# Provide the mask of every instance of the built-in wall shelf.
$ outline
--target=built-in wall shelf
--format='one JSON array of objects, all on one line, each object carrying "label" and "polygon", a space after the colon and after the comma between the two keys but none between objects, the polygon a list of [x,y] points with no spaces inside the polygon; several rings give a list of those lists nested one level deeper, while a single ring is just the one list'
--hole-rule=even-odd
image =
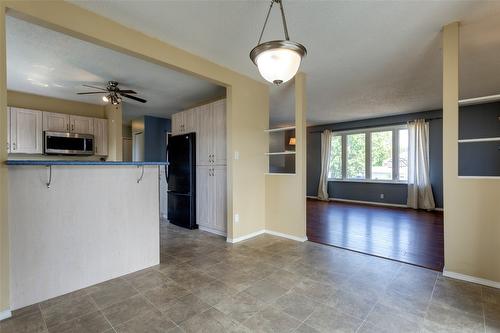
[{"label": "built-in wall shelf", "polygon": [[478,104],[489,103],[493,102],[500,101],[500,94],[495,94],[497,95],[492,95],[480,97],[464,99],[459,100],[458,103],[459,106],[465,106]]},{"label": "built-in wall shelf", "polygon": [[269,156],[276,155],[295,155],[296,152],[294,151],[285,151],[281,152],[270,152],[264,153]]},{"label": "built-in wall shelf", "polygon": [[460,139],[459,138],[458,143],[465,143],[482,142],[491,142],[500,141],[500,137],[493,137],[491,138],[484,138],[466,139]]},{"label": "built-in wall shelf", "polygon": [[269,133],[273,132],[277,132],[291,130],[293,130],[297,127],[293,126],[289,126],[287,127],[273,128],[269,129],[265,129],[264,131]]}]

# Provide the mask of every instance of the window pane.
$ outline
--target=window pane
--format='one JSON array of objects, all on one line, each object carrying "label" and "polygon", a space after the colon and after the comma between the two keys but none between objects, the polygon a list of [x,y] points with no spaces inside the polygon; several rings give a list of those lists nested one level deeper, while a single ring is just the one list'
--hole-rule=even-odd
[{"label": "window pane", "polygon": [[401,129],[403,130],[399,130],[399,180],[402,180],[407,181],[408,179],[408,144],[409,146],[408,130],[406,129]]},{"label": "window pane", "polygon": [[392,131],[386,131],[382,132],[377,132],[371,133],[371,179],[388,180],[392,180],[393,161],[392,160]]},{"label": "window pane", "polygon": [[331,155],[328,178],[342,179],[342,136],[333,136],[331,139]]},{"label": "window pane", "polygon": [[346,156],[347,160],[347,178],[354,179],[365,179],[365,136],[364,132],[359,134],[353,134],[347,135],[347,152]]}]

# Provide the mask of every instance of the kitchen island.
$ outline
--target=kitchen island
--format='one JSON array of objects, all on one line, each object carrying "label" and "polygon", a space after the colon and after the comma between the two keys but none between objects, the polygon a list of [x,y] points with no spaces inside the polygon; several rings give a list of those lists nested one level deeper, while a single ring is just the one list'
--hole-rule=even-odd
[{"label": "kitchen island", "polygon": [[8,198],[11,272],[11,309],[13,310],[155,265],[159,263],[159,169],[166,162],[109,162],[87,161],[10,160],[6,162],[9,176]]}]

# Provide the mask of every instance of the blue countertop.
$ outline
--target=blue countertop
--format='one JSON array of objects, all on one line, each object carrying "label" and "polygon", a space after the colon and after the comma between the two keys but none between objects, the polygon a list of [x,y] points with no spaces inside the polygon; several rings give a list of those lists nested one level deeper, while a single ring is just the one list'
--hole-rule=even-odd
[{"label": "blue countertop", "polygon": [[100,166],[118,165],[119,166],[137,166],[160,165],[167,165],[169,162],[133,162],[111,161],[85,161],[53,160],[9,160],[4,163],[9,166],[26,165],[40,166],[61,165],[72,165],[79,166],[83,165]]}]

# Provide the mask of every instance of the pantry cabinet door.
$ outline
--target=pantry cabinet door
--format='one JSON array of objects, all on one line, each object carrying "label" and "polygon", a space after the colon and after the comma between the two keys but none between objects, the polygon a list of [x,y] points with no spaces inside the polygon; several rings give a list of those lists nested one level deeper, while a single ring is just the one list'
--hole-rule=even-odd
[{"label": "pantry cabinet door", "polygon": [[212,184],[213,180],[212,171],[211,167],[207,166],[196,166],[196,222],[201,228],[205,227],[211,229],[213,228],[213,207]]},{"label": "pantry cabinet door", "polygon": [[198,108],[196,113],[197,121],[196,141],[197,151],[197,159],[196,163],[199,165],[210,165],[212,160],[211,156],[213,152],[213,127],[212,116],[209,105],[205,105],[205,106]]},{"label": "pantry cabinet door", "polygon": [[101,119],[95,118],[94,121],[94,145],[95,155],[104,156],[108,155],[108,119]]},{"label": "pantry cabinet door", "polygon": [[212,135],[213,139],[213,151],[214,159],[213,164],[218,165],[226,165],[227,163],[226,150],[227,152],[226,141],[226,105],[225,100],[221,100],[216,102],[212,103],[212,111],[213,131]]},{"label": "pantry cabinet door", "polygon": [[212,178],[214,179],[213,186],[213,196],[214,218],[214,229],[222,233],[226,233],[227,229],[227,205],[226,186],[227,182],[226,178],[227,174],[226,170],[226,166],[216,166],[212,168],[214,176]]}]

